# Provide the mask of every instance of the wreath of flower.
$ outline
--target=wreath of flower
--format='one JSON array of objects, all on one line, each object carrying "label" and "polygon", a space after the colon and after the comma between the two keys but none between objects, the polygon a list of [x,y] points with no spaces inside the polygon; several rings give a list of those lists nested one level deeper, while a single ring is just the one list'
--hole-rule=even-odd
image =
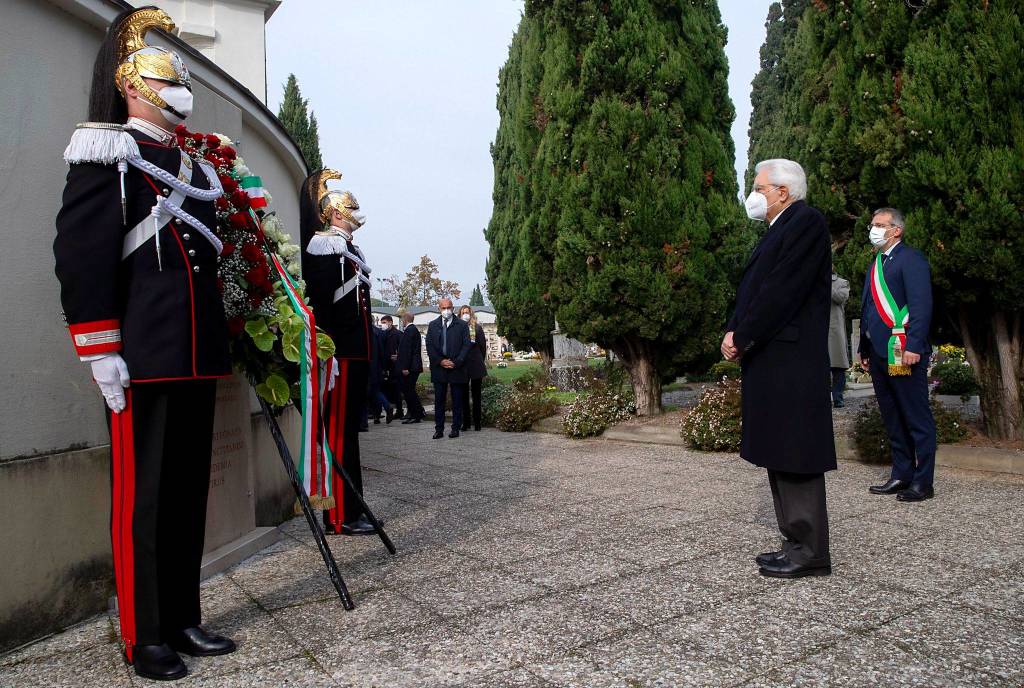
[{"label": "wreath of flower", "polygon": [[[299,358],[304,325],[302,318],[289,304],[282,279],[270,258],[271,251],[291,277],[303,299],[305,286],[300,277],[299,246],[293,244],[276,214],[265,207],[273,200],[265,189],[258,208],[253,208],[253,199],[239,184],[252,174],[230,139],[222,135],[191,132],[182,124],[174,129],[179,146],[194,158],[205,160],[215,168],[225,193],[216,200],[217,224],[214,230],[225,246],[218,260],[218,287],[222,295],[229,336],[230,352],[234,368],[249,379],[258,394],[278,409],[299,398]],[[317,332],[317,351],[320,361],[334,355],[334,343],[325,333]]]}]

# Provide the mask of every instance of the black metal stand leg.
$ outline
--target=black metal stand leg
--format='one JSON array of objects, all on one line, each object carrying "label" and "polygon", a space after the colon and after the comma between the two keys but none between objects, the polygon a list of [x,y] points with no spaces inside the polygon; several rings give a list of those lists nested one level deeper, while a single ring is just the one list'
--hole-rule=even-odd
[{"label": "black metal stand leg", "polygon": [[354,610],[354,603],[339,570],[330,549],[319,521],[316,517],[304,489],[298,480],[295,466],[288,447],[283,437],[279,426],[268,405],[264,399],[258,398],[262,411],[276,445],[285,468],[311,531],[316,541],[332,582],[338,593],[343,606],[347,610]]}]

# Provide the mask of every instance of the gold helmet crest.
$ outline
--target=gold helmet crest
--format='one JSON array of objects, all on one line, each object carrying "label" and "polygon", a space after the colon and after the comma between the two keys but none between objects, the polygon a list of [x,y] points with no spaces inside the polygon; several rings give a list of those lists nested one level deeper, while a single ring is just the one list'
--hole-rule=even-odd
[{"label": "gold helmet crest", "polygon": [[173,31],[175,26],[169,15],[161,9],[145,8],[132,13],[121,23],[117,39],[117,68],[115,74],[115,84],[121,95],[125,97],[124,84],[125,80],[139,90],[145,99],[160,109],[168,109],[168,103],[155,91],[145,83],[144,78],[156,79],[184,86],[191,91],[191,79],[187,67],[176,52],[145,44],[145,35],[150,29],[157,28],[169,33]]},{"label": "gold helmet crest", "polygon": [[366,221],[366,217],[358,212],[360,206],[354,195],[349,191],[332,191],[327,188],[327,181],[332,180],[339,180],[343,177],[340,172],[326,167],[320,174],[317,185],[318,205],[320,212],[320,219],[323,224],[327,224],[332,210],[339,212],[343,218],[357,227],[361,227]]}]

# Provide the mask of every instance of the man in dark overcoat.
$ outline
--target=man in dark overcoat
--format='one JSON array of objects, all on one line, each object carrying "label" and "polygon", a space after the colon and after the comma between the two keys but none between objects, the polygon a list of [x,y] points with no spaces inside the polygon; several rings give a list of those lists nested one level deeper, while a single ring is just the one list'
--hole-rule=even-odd
[{"label": "man in dark overcoat", "polygon": [[422,340],[419,330],[414,324],[414,316],[410,313],[404,313],[402,317],[403,328],[399,344],[396,368],[400,376],[401,391],[405,399],[408,412],[403,424],[419,423],[424,416],[424,411],[416,389],[418,377],[423,372],[422,353]]},{"label": "man in dark overcoat", "polygon": [[429,324],[426,339],[426,347],[430,364],[431,380],[434,385],[435,407],[435,432],[432,438],[439,439],[443,437],[448,390],[451,389],[453,420],[449,437],[454,438],[459,437],[462,424],[463,401],[462,393],[468,378],[465,368],[465,362],[472,345],[467,324],[454,316],[452,300],[443,297],[439,302],[440,316]]},{"label": "man in dark overcoat", "polygon": [[782,550],[761,554],[756,559],[763,576],[790,578],[831,573],[824,473],[837,468],[829,396],[822,379],[829,362],[827,342],[829,326],[831,274],[830,237],[823,214],[805,203],[806,177],[799,163],[778,159],[759,162],[752,192],[745,203],[750,218],[768,223],[768,228],[747,262],[737,293],[736,306],[721,347],[725,358],[740,361],[742,369],[742,458],[767,469],[778,523],[784,539]]}]

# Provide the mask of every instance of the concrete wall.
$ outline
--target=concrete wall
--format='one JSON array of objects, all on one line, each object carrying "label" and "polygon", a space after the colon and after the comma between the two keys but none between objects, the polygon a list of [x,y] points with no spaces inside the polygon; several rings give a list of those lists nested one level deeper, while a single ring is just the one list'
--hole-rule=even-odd
[{"label": "concrete wall", "polygon": [[[76,123],[86,119],[92,64],[106,24],[124,5],[118,0],[5,0],[0,3],[0,94],[0,199],[0,235],[5,241],[0,256],[0,317],[6,335],[0,365],[0,484],[0,651],[75,622],[104,608],[113,588],[109,542],[109,449],[102,402],[86,366],[78,361],[61,317],[58,285],[53,273],[52,240],[66,169],[61,156]],[[183,44],[153,35],[150,42],[178,49],[194,75],[196,115],[187,122],[194,130],[217,131],[239,141],[238,150],[274,195],[273,208],[297,237],[298,211],[297,191],[306,172],[301,155],[273,117],[245,88]],[[271,440],[260,418],[246,418],[243,426],[249,434],[246,475],[253,494],[236,495],[236,504],[249,503],[257,525],[275,525],[289,514],[294,497]],[[298,417],[292,410],[279,419],[290,445],[298,447]]]}]

